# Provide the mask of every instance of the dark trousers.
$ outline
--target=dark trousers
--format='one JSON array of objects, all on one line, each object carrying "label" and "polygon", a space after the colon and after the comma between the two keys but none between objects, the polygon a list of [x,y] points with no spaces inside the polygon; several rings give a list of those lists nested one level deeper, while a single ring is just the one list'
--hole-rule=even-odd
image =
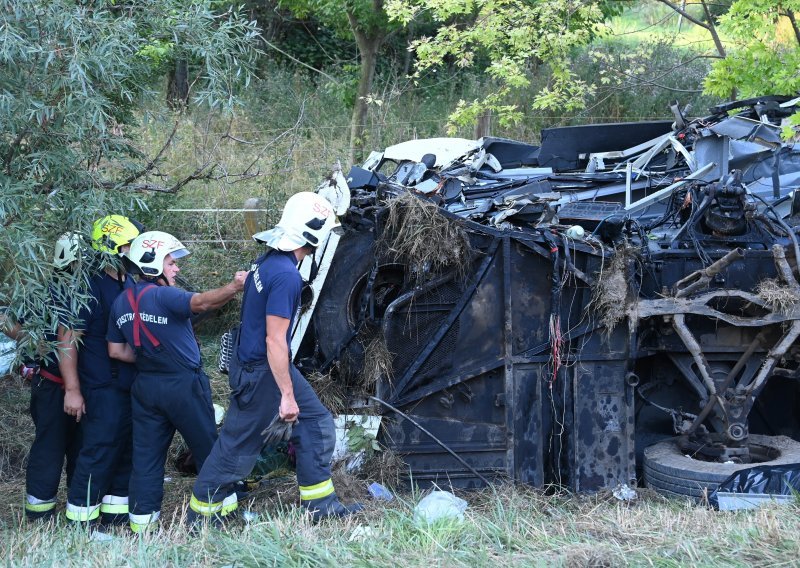
[{"label": "dark trousers", "polygon": [[209,380],[206,374],[200,370],[163,374],[152,374],[141,371],[134,381],[132,389],[133,423],[133,470],[130,482],[130,509],[132,526],[146,525],[157,519],[163,497],[163,480],[168,449],[176,431],[180,432],[190,449],[198,468],[202,466],[217,437]]},{"label": "dark trousers", "polygon": [[66,458],[67,485],[71,482],[80,445],[79,429],[74,417],[67,415],[63,410],[64,392],[61,385],[36,375],[32,380],[31,391],[30,411],[35,427],[35,438],[30,450],[26,474],[26,515],[30,518],[38,518],[52,514],[55,508],[57,491]]},{"label": "dark trousers", "polygon": [[[193,511],[202,514],[225,514],[235,508],[234,484],[250,474],[263,447],[262,432],[278,412],[281,396],[278,386],[266,364],[242,366],[232,361],[229,377],[232,391],[231,403],[218,439],[198,476],[193,489]],[[330,482],[330,463],[335,443],[335,429],[331,414],[322,404],[313,389],[297,369],[292,366],[291,371],[294,395],[299,408],[299,419],[293,430],[291,440],[295,448],[297,480],[301,488]]]},{"label": "dark trousers", "polygon": [[100,515],[100,503],[104,496],[127,498],[131,467],[131,412],[130,393],[111,385],[103,387],[82,389],[87,411],[81,419],[80,426],[82,441],[75,468],[69,488],[68,497],[67,517],[74,521],[92,521]]}]

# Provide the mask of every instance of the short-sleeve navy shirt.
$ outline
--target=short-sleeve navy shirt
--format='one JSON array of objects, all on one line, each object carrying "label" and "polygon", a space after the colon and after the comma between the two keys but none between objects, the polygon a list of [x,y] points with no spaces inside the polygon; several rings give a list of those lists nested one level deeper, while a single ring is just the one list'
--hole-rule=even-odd
[{"label": "short-sleeve navy shirt", "polygon": [[274,251],[247,277],[242,305],[240,334],[238,350],[239,360],[244,363],[266,362],[266,316],[270,315],[290,319],[290,324],[287,333],[287,345],[291,347],[291,335],[292,323],[300,303],[302,279],[297,268],[297,261],[293,252]]},{"label": "short-sleeve navy shirt", "polygon": [[[138,309],[142,323],[155,337],[170,356],[179,358],[182,363],[190,368],[198,368],[201,364],[201,356],[191,323],[192,312],[190,305],[193,293],[177,288],[149,283],[139,283],[133,288],[134,296],[140,298]],[[127,293],[118,297],[113,305],[109,321],[107,339],[113,343],[126,343],[135,348],[133,333],[133,311]],[[151,357],[165,356],[156,354],[155,348],[144,332],[140,332],[141,347],[145,355]],[[145,288],[152,288],[146,292],[142,293]]]},{"label": "short-sleeve navy shirt", "polygon": [[112,304],[123,290],[133,286],[132,278],[127,278],[122,284],[105,272],[91,277],[89,291],[91,298],[87,305],[78,313],[73,330],[83,332],[82,343],[79,347],[78,364],[78,374],[82,388],[98,388],[113,384],[122,389],[129,390],[135,372],[132,365],[111,359],[108,354],[108,347],[106,338],[109,312]]}]

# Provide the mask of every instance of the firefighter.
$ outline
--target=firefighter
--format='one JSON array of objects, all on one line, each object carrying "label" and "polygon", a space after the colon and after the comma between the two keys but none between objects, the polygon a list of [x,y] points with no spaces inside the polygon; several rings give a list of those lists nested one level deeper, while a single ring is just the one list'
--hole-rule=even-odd
[{"label": "firefighter", "polygon": [[[53,517],[55,512],[57,492],[65,460],[67,487],[71,481],[80,445],[80,437],[76,420],[64,412],[64,382],[60,375],[56,353],[52,352],[38,361],[23,365],[23,377],[31,381],[30,412],[34,423],[35,437],[30,449],[26,473],[26,490],[25,513],[29,520],[45,520]],[[81,243],[78,235],[69,233],[62,236],[56,241],[53,264],[56,271],[71,272],[81,255]],[[48,333],[44,335],[45,341],[54,342],[58,339],[55,334]],[[57,298],[59,293],[51,286],[51,294]],[[18,324],[15,330],[20,331]]]},{"label": "firefighter", "polygon": [[292,196],[286,203],[281,219],[275,228],[254,235],[255,241],[267,244],[272,250],[261,256],[252,266],[245,285],[238,336],[234,343],[229,372],[231,403],[218,439],[200,472],[193,489],[188,516],[191,523],[201,519],[224,522],[238,507],[235,483],[249,475],[264,445],[263,434],[277,413],[283,421],[295,423],[290,437],[296,452],[296,470],[302,504],[316,520],[331,516],[345,516],[361,509],[361,505],[344,506],[338,501],[331,478],[330,463],[335,443],[335,428],[331,414],[323,405],[307,381],[291,363],[290,342],[291,325],[300,304],[302,281],[297,265],[325,241],[333,228],[338,225],[331,203],[315,193],[302,192]]},{"label": "firefighter", "polygon": [[163,482],[167,452],[177,428],[188,445],[199,470],[217,438],[209,379],[203,371],[200,352],[192,327],[191,316],[219,308],[232,299],[243,287],[247,271],[237,272],[233,280],[225,286],[202,293],[193,293],[174,287],[179,268],[176,261],[190,253],[182,243],[168,233],[154,231],[142,234],[132,242],[127,262],[137,268],[141,280],[113,303],[107,338],[109,354],[121,360],[135,363],[137,372],[132,389],[133,449],[133,467],[130,483],[130,527],[136,533],[157,528],[163,496]]},{"label": "firefighter", "polygon": [[89,302],[79,312],[72,322],[61,322],[58,334],[60,355],[59,368],[65,384],[64,411],[80,422],[82,441],[68,493],[66,516],[70,522],[94,522],[101,517],[103,524],[117,524],[127,521],[131,450],[130,387],[134,372],[132,365],[110,360],[106,339],[109,310],[112,303],[121,292],[134,284],[126,275],[120,261],[139,232],[142,226],[123,215],[110,215],[95,221],[92,232],[92,248],[96,250],[95,260],[101,267],[89,282]]}]

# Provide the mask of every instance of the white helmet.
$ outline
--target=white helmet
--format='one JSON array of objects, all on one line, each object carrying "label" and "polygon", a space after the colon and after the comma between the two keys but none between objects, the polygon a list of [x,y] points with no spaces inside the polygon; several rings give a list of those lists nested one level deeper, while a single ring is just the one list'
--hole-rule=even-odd
[{"label": "white helmet", "polygon": [[163,262],[167,255],[171,255],[175,259],[182,258],[190,253],[181,242],[169,233],[158,231],[148,231],[135,238],[131,244],[127,257],[140,271],[145,277],[157,277],[163,273]]},{"label": "white helmet", "polygon": [[63,269],[79,258],[81,250],[81,241],[80,236],[76,233],[65,233],[59,237],[55,244],[53,264],[56,269]]},{"label": "white helmet", "polygon": [[252,235],[253,239],[280,251],[292,251],[305,246],[316,247],[323,243],[333,229],[339,225],[332,205],[327,199],[313,192],[300,192],[290,197],[285,206],[280,220],[275,228]]}]

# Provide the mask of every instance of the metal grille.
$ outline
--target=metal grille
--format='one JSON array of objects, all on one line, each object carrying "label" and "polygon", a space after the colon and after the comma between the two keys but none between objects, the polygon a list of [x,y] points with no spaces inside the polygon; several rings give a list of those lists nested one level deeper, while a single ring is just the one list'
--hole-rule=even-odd
[{"label": "metal grille", "polygon": [[[402,374],[413,362],[430,342],[433,336],[439,329],[462,294],[458,285],[449,281],[441,286],[415,297],[405,310],[400,310],[394,314],[391,324],[387,329],[387,342],[395,350],[394,369],[396,376]],[[452,353],[458,333],[458,322],[456,321],[420,371],[433,368]]]}]

